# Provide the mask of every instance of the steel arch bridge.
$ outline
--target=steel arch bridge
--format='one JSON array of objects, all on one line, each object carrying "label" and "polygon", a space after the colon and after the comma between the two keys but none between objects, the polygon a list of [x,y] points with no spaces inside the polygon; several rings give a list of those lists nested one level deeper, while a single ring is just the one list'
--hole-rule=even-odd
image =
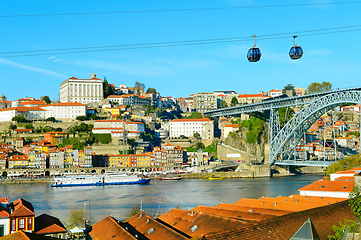
[{"label": "steel arch bridge", "polygon": [[[275,100],[263,103],[252,104],[246,105],[248,112],[242,105],[237,112],[235,107],[206,112],[204,112],[212,117],[238,115],[236,114],[255,112],[255,109],[270,110],[269,127],[269,138],[270,148],[269,165],[291,165],[308,166],[312,165],[317,166],[327,166],[334,162],[326,161],[301,161],[291,160],[296,146],[297,146],[303,137],[304,133],[312,126],[312,124],[324,114],[335,107],[347,103],[361,103],[361,88],[354,88],[349,89],[331,91],[317,94],[307,95],[300,97],[293,97],[285,99]],[[279,124],[278,108],[293,106],[298,106],[303,106],[303,108],[294,115],[291,120],[287,122],[282,129]]]},{"label": "steel arch bridge", "polygon": [[293,116],[291,120],[285,124],[285,126],[276,133],[273,138],[270,145],[270,151],[269,164],[271,165],[275,163],[277,164],[277,157],[281,155],[282,159],[288,161],[292,158],[294,149],[302,139],[303,135],[312,125],[315,121],[328,111],[333,109],[335,107],[347,103],[361,103],[361,91],[345,91],[343,92],[336,92],[328,94],[322,97],[317,99],[311,103],[300,110],[297,114]]}]

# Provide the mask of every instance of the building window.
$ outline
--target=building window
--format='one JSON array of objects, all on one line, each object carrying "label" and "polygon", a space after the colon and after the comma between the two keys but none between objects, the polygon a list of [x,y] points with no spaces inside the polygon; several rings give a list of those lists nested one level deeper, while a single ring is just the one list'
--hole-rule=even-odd
[{"label": "building window", "polygon": [[27,223],[27,230],[32,230],[32,218],[28,218]]},{"label": "building window", "polygon": [[20,218],[19,220],[18,218],[18,230],[24,230],[25,228],[25,219],[24,218]]},{"label": "building window", "polygon": [[13,219],[11,221],[11,231],[15,231],[16,229],[16,221],[17,220]]}]

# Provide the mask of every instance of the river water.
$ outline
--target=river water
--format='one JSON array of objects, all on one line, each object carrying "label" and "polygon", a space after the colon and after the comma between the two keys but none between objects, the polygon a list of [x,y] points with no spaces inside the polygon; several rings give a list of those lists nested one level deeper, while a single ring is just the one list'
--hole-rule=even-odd
[{"label": "river water", "polygon": [[39,183],[35,184],[0,184],[0,197],[10,197],[10,201],[22,198],[32,203],[34,207],[36,216],[46,213],[53,216],[58,217],[61,221],[65,223],[69,217],[70,209],[75,208],[84,209],[90,215],[92,224],[110,215],[122,221],[134,204],[141,204],[148,215],[161,214],[170,210],[178,205],[182,209],[191,209],[199,205],[214,206],[220,203],[233,203],[242,198],[258,198],[263,196],[274,197],[279,195],[286,196],[293,194],[298,194],[298,189],[315,181],[323,177],[320,175],[300,175],[298,176],[276,177],[270,178],[236,179],[214,180],[214,181],[194,179],[185,179],[178,181],[167,181],[153,180],[147,185],[128,185],[73,187],[55,188],[50,187],[50,184]]}]

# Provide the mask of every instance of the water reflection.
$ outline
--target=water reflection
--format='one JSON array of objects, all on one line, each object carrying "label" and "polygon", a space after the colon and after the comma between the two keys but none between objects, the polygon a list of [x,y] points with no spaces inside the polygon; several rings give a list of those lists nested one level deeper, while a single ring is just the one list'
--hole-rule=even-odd
[{"label": "water reflection", "polygon": [[242,198],[257,198],[264,196],[275,197],[279,195],[287,196],[291,194],[298,194],[298,189],[323,177],[319,175],[304,175],[300,176],[296,176],[273,178],[245,179],[228,179],[215,181],[184,179],[180,181],[166,181],[152,180],[150,185],[98,186],[60,188],[52,188],[47,184],[19,184],[15,185],[5,184],[0,186],[1,197],[5,197],[9,196],[11,201],[21,197],[31,202],[35,209],[36,217],[44,212],[57,217],[65,222],[68,218],[70,208],[83,208],[85,203],[86,211],[90,211],[92,222],[98,221],[108,215],[111,215],[118,219],[124,219],[125,215],[134,204],[139,204],[143,199],[143,208],[149,215],[153,215],[157,213],[161,214],[163,208],[164,212],[168,211],[178,205],[183,209],[190,209],[199,205],[214,206],[222,202],[233,203]]}]

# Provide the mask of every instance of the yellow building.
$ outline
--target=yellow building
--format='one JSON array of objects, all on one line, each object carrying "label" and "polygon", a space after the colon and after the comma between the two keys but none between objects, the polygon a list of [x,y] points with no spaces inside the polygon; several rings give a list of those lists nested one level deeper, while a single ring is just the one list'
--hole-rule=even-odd
[{"label": "yellow building", "polygon": [[129,155],[110,155],[109,158],[109,167],[128,167],[129,165]]},{"label": "yellow building", "polygon": [[150,154],[136,154],[137,160],[137,167],[149,167],[150,165]]},{"label": "yellow building", "polygon": [[85,151],[81,150],[79,150],[78,155],[78,159],[79,163],[78,167],[84,167],[85,165]]},{"label": "yellow building", "polygon": [[8,165],[10,169],[27,168],[28,168],[28,156],[26,155],[13,155],[12,157],[11,155],[8,161]]},{"label": "yellow building", "polygon": [[34,150],[29,150],[28,153],[28,164],[30,168],[36,167],[35,166],[36,151]]},{"label": "yellow building", "polygon": [[64,165],[65,168],[71,168],[73,165],[73,146],[71,145],[69,145],[65,148],[67,149],[66,152],[67,153],[65,158]]}]

